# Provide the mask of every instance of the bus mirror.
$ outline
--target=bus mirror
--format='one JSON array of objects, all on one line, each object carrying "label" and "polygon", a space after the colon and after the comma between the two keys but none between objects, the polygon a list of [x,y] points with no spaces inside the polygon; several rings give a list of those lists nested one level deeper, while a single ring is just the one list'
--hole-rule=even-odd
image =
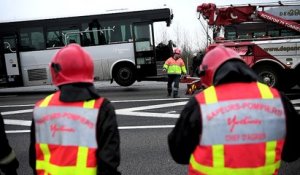
[{"label": "bus mirror", "polygon": [[10,44],[8,42],[4,42],[4,48],[6,49],[10,49]]},{"label": "bus mirror", "polygon": [[4,48],[9,50],[10,52],[15,53],[17,51],[12,50],[11,46],[9,42],[4,42]]}]

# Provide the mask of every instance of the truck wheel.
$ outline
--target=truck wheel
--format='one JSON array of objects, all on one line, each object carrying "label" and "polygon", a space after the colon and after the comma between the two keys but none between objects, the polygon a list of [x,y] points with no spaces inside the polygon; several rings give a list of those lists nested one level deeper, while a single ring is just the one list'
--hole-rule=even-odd
[{"label": "truck wheel", "polygon": [[257,74],[258,74],[262,81],[271,87],[281,88],[280,87],[280,80],[279,75],[277,70],[271,67],[267,66],[259,66],[254,69]]},{"label": "truck wheel", "polygon": [[113,72],[113,77],[117,84],[119,84],[121,86],[129,86],[133,84],[136,80],[134,73],[134,67],[130,65],[126,64],[124,65],[120,65],[115,68]]}]

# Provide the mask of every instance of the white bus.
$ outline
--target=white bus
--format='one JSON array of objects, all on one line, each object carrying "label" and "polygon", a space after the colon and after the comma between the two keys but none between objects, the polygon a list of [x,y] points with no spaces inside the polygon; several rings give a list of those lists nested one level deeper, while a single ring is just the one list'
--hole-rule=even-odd
[{"label": "white bus", "polygon": [[166,22],[166,26],[170,26],[173,17],[172,10],[164,5],[163,7],[153,9],[128,11],[125,8],[118,11],[109,11],[104,14],[94,15],[80,16],[33,20],[5,22],[0,23],[0,86],[27,86],[51,84],[51,79],[48,66],[51,59],[58,49],[69,43],[77,43],[82,45],[90,54],[94,58],[95,70],[95,80],[111,80],[122,86],[131,86],[136,80],[140,81],[158,76],[157,69],[157,58],[154,34],[154,28],[153,24],[156,22]]}]

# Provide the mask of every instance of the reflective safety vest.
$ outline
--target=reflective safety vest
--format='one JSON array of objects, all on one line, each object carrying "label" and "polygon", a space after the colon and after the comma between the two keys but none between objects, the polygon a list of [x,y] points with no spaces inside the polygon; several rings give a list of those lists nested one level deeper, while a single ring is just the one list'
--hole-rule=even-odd
[{"label": "reflective safety vest", "polygon": [[252,83],[233,83],[221,85],[216,87],[212,86],[195,96],[201,110],[202,132],[199,144],[190,157],[189,172],[190,175],[270,175],[277,174],[280,164],[281,154],[286,133],[286,124],[284,108],[278,91],[258,82]]},{"label": "reflective safety vest", "polygon": [[96,152],[97,148],[96,133],[96,125],[98,113],[103,101],[103,98],[80,102],[63,102],[59,101],[60,91],[48,96],[43,100],[39,101],[35,106],[34,111],[34,117],[36,141],[35,150],[36,148],[36,170],[38,175],[97,175],[97,167]]},{"label": "reflective safety vest", "polygon": [[176,60],[172,57],[168,58],[170,59],[167,59],[163,67],[165,69],[166,69],[168,74],[178,74],[180,75],[181,73],[186,74],[186,68],[184,63],[182,59],[180,58]]}]

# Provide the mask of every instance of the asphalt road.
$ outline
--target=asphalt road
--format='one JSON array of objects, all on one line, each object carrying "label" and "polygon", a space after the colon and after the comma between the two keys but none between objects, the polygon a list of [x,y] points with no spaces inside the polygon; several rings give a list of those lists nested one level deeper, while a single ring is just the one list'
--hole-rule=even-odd
[{"label": "asphalt road", "polygon": [[[180,84],[180,95],[182,98],[175,99],[171,98],[166,98],[166,84],[162,82],[148,82],[144,83],[137,83],[130,87],[120,87],[116,85],[105,85],[97,86],[97,89],[101,95],[107,98],[112,102],[116,109],[118,123],[120,131],[121,143],[121,163],[119,170],[126,175],[139,175],[143,174],[152,175],[179,175],[186,174],[187,170],[187,166],[179,165],[174,162],[170,156],[167,144],[167,136],[174,125],[183,107],[190,96],[184,95],[185,88],[185,84]],[[16,95],[12,93],[4,93],[0,94],[0,110],[4,116],[8,138],[11,145],[14,149],[20,162],[20,167],[18,171],[20,175],[31,175],[33,171],[29,168],[28,159],[29,132],[32,116],[32,112],[33,104],[38,100],[44,97],[54,89],[52,88],[45,88],[41,91],[30,90],[26,89],[28,93],[19,93],[23,90],[15,89]],[[293,171],[300,171],[300,160],[290,164],[283,164],[281,171],[288,169],[289,174],[297,174]],[[298,90],[294,90],[287,93],[298,110],[298,102],[300,104],[300,94]]]}]

